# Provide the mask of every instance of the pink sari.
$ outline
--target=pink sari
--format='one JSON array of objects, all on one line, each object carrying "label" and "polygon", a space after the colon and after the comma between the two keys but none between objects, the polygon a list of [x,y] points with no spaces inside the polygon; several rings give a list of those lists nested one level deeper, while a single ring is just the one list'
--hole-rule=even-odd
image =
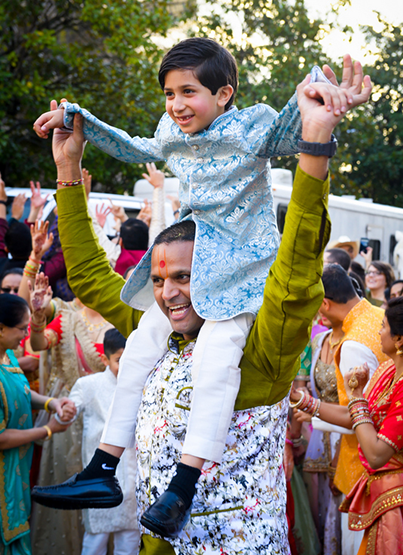
[{"label": "pink sari", "polygon": [[374,471],[369,465],[359,445],[359,456],[365,472],[341,505],[340,510],[349,513],[349,528],[356,531],[365,530],[364,538],[358,555],[403,555],[403,516],[402,512],[403,502],[403,377],[392,386],[396,370],[393,362],[389,360],[379,366],[371,380],[365,395],[368,400],[371,416],[379,438],[395,449],[395,453],[385,466]]}]

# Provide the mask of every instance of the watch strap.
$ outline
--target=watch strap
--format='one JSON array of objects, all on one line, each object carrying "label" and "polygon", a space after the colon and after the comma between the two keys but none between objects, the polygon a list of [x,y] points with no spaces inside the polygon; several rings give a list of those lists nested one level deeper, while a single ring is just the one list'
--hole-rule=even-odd
[{"label": "watch strap", "polygon": [[336,138],[332,133],[331,140],[327,143],[323,143],[311,142],[305,141],[301,139],[298,142],[298,148],[301,153],[303,153],[315,156],[328,156],[329,158],[333,157],[336,152],[338,143]]}]

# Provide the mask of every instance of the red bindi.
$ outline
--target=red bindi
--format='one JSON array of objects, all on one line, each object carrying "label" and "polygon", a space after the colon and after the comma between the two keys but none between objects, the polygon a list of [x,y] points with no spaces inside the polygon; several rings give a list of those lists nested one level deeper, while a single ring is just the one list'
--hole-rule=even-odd
[{"label": "red bindi", "polygon": [[159,266],[160,264],[160,268],[164,268],[166,264],[165,265],[165,261],[161,260]]}]

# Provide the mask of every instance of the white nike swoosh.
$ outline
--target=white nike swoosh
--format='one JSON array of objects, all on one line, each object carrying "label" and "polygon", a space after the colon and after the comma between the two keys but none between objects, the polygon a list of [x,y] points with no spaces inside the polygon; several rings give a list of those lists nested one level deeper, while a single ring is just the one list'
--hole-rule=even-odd
[{"label": "white nike swoosh", "polygon": [[114,470],[114,468],[113,467],[109,467],[105,464],[107,463],[103,463],[102,465],[102,469],[107,470]]}]

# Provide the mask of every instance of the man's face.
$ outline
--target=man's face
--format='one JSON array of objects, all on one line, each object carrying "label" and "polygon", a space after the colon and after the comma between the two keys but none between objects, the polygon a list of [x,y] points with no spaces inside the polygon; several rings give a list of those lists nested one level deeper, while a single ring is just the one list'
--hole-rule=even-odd
[{"label": "man's face", "polygon": [[178,124],[181,130],[185,133],[196,133],[207,128],[220,115],[224,112],[226,102],[230,99],[223,95],[223,90],[229,87],[221,87],[214,96],[208,87],[202,85],[191,70],[170,70],[165,77],[164,91],[166,99],[166,111],[174,122]]},{"label": "man's face", "polygon": [[403,295],[403,283],[397,283],[392,286],[390,290],[390,298],[394,298],[399,297]]},{"label": "man's face", "polygon": [[204,322],[195,312],[191,303],[190,292],[190,277],[194,243],[191,241],[179,242],[157,245],[153,249],[152,256],[151,277],[154,287],[154,294],[156,301],[163,312],[168,318],[174,331],[183,335],[185,341],[195,338]]}]

